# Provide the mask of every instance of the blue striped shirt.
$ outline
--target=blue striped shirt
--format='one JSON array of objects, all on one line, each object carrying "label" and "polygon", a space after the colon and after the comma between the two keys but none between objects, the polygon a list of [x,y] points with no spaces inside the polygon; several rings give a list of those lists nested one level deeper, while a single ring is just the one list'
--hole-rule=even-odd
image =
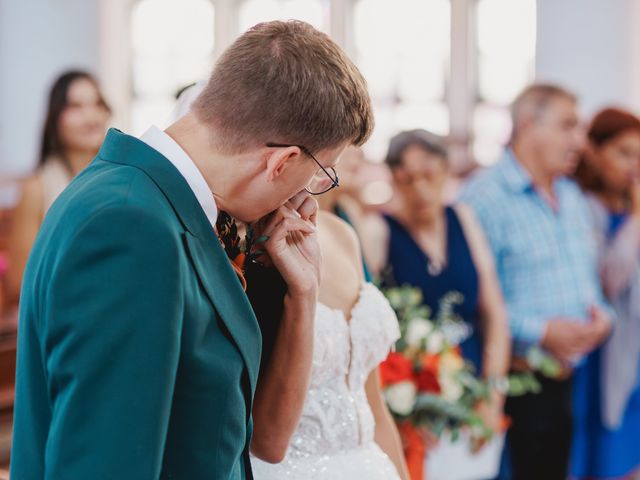
[{"label": "blue striped shirt", "polygon": [[555,180],[554,187],[558,207],[555,211],[539,194],[534,187],[530,175],[508,149],[499,163],[475,176],[464,188],[460,200],[473,209],[482,225],[495,258],[497,272],[506,302],[514,343],[514,353],[522,355],[532,344],[539,344],[544,334],[547,322],[555,317],[565,317],[585,321],[589,319],[589,307],[595,304],[606,308],[598,275],[596,244],[586,201],[578,186],[566,177]]}]

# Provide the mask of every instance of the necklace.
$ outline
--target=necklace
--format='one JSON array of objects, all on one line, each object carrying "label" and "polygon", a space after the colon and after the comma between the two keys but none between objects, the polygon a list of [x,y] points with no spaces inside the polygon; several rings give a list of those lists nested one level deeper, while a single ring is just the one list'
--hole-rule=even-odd
[{"label": "necklace", "polygon": [[429,260],[427,260],[427,270],[429,274],[433,276],[437,276],[441,273],[444,268],[444,262],[436,262]]}]

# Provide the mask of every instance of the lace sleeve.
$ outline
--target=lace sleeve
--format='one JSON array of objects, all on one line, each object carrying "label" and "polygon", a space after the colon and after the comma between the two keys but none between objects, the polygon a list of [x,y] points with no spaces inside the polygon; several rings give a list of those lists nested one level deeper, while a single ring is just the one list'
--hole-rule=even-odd
[{"label": "lace sleeve", "polygon": [[361,301],[357,309],[353,312],[354,327],[354,340],[366,347],[366,368],[372,369],[385,359],[400,337],[400,331],[397,318],[389,303],[382,293],[373,284],[367,283],[363,289]]}]

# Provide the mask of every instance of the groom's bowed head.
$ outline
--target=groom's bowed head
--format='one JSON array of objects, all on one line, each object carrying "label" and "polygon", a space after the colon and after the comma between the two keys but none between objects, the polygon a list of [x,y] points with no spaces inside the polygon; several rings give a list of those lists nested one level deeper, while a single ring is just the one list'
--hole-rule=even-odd
[{"label": "groom's bowed head", "polygon": [[222,54],[202,92],[194,101],[190,112],[167,129],[195,161],[214,193],[218,207],[243,222],[252,222],[275,210],[305,189],[311,193],[320,193],[338,184],[333,169],[346,146],[363,144],[370,136],[374,123],[371,103],[364,78],[342,49],[325,34],[302,21],[274,21],[256,25],[241,36]]}]

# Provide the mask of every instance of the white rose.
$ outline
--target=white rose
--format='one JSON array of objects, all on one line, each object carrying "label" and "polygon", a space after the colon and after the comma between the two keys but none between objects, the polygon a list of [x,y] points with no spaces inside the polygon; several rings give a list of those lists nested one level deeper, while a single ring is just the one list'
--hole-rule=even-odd
[{"label": "white rose", "polygon": [[422,341],[433,329],[432,323],[424,319],[420,318],[413,318],[408,324],[406,333],[405,338],[408,344],[413,347],[419,347]]},{"label": "white rose", "polygon": [[417,390],[415,384],[410,381],[403,381],[392,385],[385,389],[384,394],[387,403],[392,411],[400,415],[409,415],[413,410],[416,400]]},{"label": "white rose", "polygon": [[451,375],[439,375],[439,382],[441,389],[441,395],[443,399],[451,403],[455,403],[461,398],[464,392],[463,386]]},{"label": "white rose", "polygon": [[428,353],[434,354],[438,354],[443,350],[445,342],[445,338],[443,334],[439,331],[434,331],[428,336],[426,344],[426,349]]}]

